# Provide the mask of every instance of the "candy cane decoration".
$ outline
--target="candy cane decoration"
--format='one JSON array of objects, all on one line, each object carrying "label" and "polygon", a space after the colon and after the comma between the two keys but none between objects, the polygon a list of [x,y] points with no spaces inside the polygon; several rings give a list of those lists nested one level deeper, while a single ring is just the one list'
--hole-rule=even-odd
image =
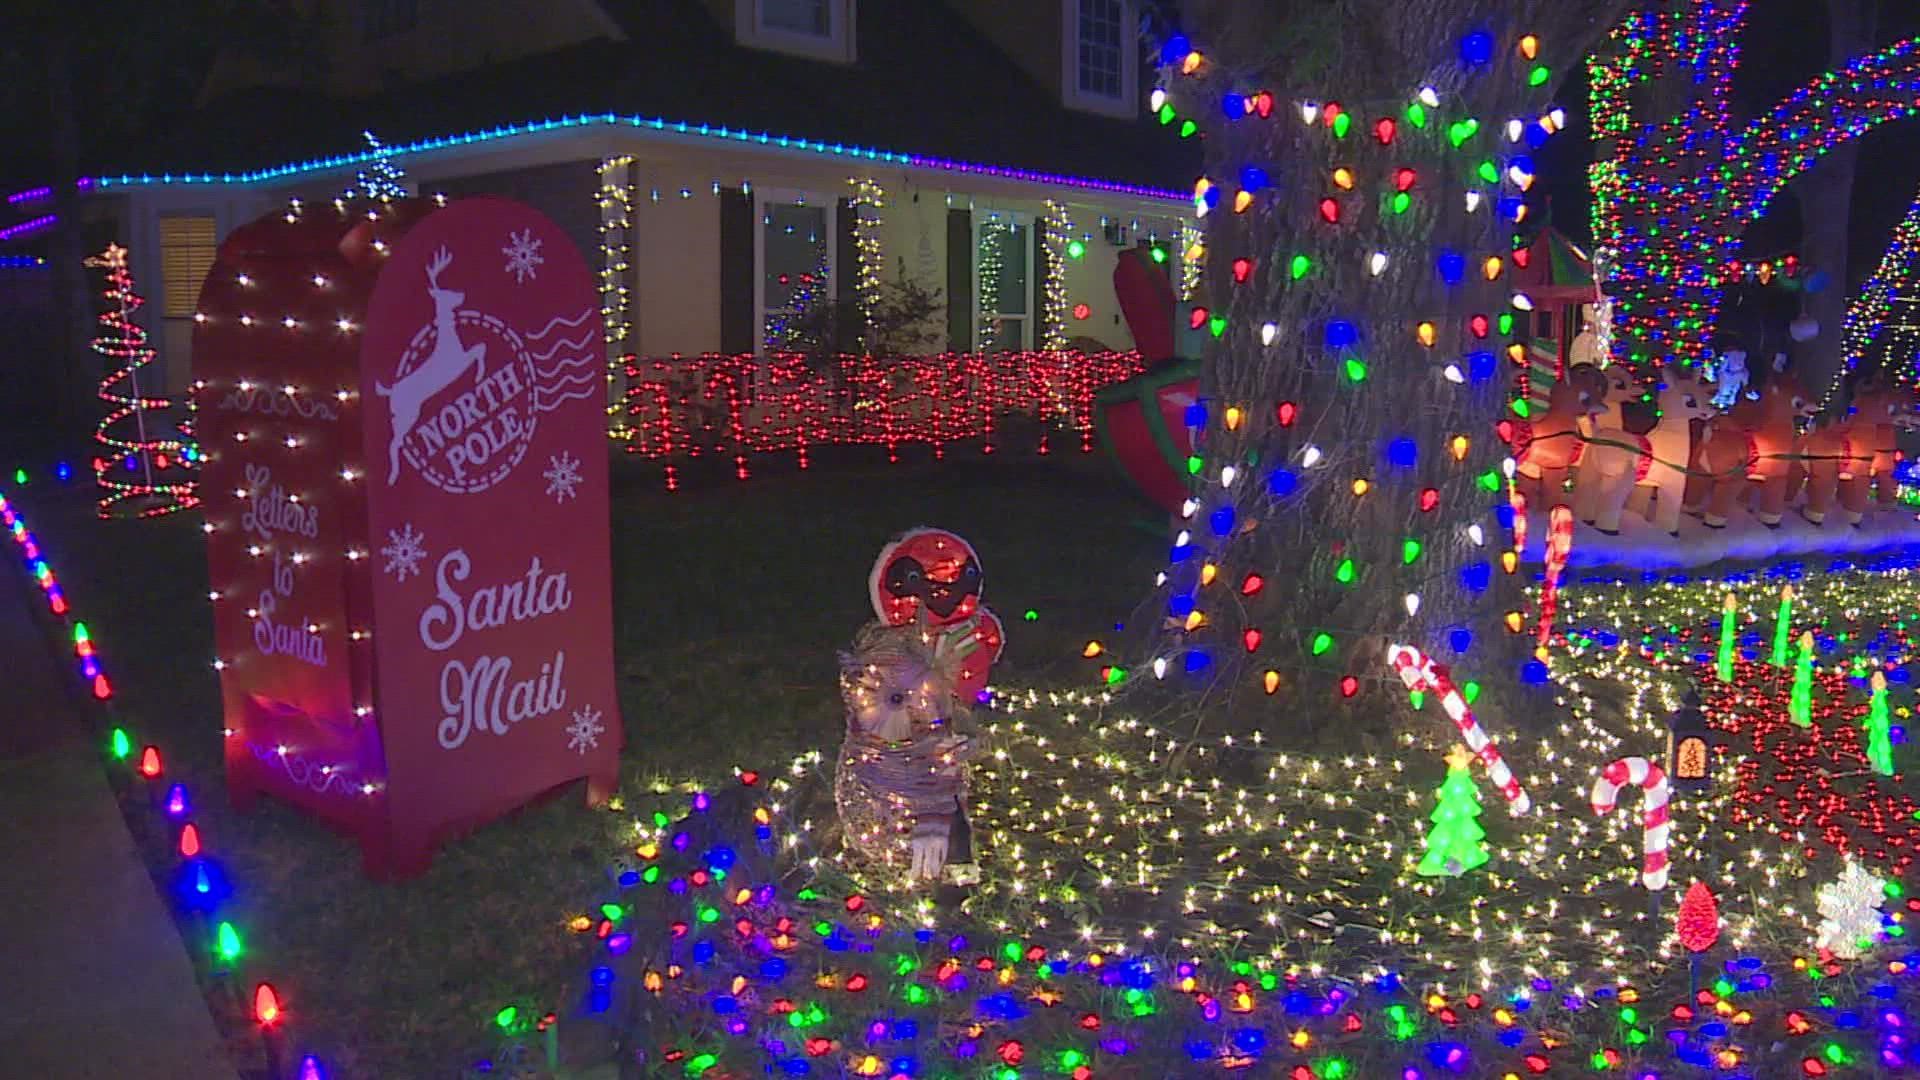
[{"label": "candy cane decoration", "polygon": [[1553,506],[1549,513],[1549,524],[1545,545],[1545,579],[1542,592],[1537,639],[1538,644],[1546,645],[1550,638],[1556,610],[1560,578],[1569,558],[1573,537],[1574,520],[1572,510],[1563,504]]},{"label": "candy cane decoration", "polygon": [[1508,767],[1498,748],[1468,707],[1463,697],[1451,681],[1448,667],[1434,662],[1415,647],[1395,644],[1388,649],[1388,660],[1409,690],[1432,690],[1438,694],[1443,708],[1454,721],[1465,743],[1486,765],[1490,780],[1504,793],[1512,816],[1525,816],[1531,809],[1530,799]]},{"label": "candy cane decoration", "polygon": [[1626,786],[1639,786],[1643,791],[1643,884],[1650,891],[1664,891],[1668,876],[1668,851],[1672,826],[1668,815],[1669,785],[1664,769],[1642,757],[1628,756],[1617,760],[1606,766],[1594,785],[1591,796],[1592,807],[1597,815],[1605,815],[1615,810],[1620,790]]}]

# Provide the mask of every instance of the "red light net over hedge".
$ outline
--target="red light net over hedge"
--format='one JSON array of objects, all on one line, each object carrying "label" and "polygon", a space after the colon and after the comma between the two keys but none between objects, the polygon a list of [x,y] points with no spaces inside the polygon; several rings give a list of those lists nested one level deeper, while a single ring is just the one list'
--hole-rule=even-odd
[{"label": "red light net over hedge", "polygon": [[[627,452],[663,461],[714,455],[730,458],[740,479],[748,478],[750,455],[793,451],[801,468],[808,467],[810,449],[823,445],[883,445],[893,461],[903,443],[929,444],[938,459],[952,442],[980,440],[983,452],[993,453],[997,429],[1008,416],[1028,417],[1042,426],[1037,452],[1046,454],[1055,430],[1077,433],[1080,451],[1093,448],[1093,397],[1101,388],[1143,373],[1146,364],[1136,352],[1012,352],[991,355],[954,353],[892,358],[852,355],[824,358],[793,354],[647,358],[627,357],[624,407],[628,417]],[[665,466],[669,491],[679,486],[674,464]]]}]

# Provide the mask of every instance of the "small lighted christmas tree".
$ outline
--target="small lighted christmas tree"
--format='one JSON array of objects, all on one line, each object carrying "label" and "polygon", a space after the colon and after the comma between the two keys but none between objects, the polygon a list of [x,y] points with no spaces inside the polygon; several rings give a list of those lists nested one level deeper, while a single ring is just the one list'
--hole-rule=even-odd
[{"label": "small lighted christmas tree", "polygon": [[1426,853],[1416,869],[1420,874],[1458,876],[1485,863],[1488,859],[1484,839],[1485,834],[1475,819],[1481,814],[1480,795],[1468,769],[1474,757],[1465,747],[1456,747],[1447,757],[1448,775],[1438,793],[1438,804],[1429,817],[1435,825],[1426,838]]},{"label": "small lighted christmas tree", "polygon": [[94,459],[95,476],[101,490],[97,511],[102,518],[130,510],[138,517],[152,517],[197,505],[193,478],[198,448],[181,438],[165,437],[171,400],[142,393],[139,373],[155,357],[145,331],[131,317],[146,301],[135,292],[126,249],[111,243],[100,255],[85,260],[87,266],[106,270],[105,297],[109,307],[98,316],[100,327],[91,347],[105,358],[109,370],[96,392],[108,408],[97,425],[95,438],[101,449]]},{"label": "small lighted christmas tree", "polygon": [[1880,907],[1887,899],[1887,882],[1875,875],[1857,862],[1849,860],[1838,880],[1820,888],[1816,895],[1817,909],[1823,920],[1817,929],[1816,946],[1842,959],[1856,959],[1879,938],[1885,922]]}]

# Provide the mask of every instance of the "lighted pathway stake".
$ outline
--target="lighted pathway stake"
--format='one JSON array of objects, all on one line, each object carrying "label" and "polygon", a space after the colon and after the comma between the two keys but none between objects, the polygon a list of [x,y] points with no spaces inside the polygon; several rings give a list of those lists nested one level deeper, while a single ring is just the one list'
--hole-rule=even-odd
[{"label": "lighted pathway stake", "polygon": [[1649,891],[1658,892],[1665,889],[1668,877],[1668,855],[1671,827],[1668,811],[1670,791],[1665,771],[1642,757],[1630,756],[1616,760],[1603,769],[1592,790],[1591,801],[1595,813],[1602,816],[1611,813],[1616,807],[1620,790],[1625,786],[1639,786],[1644,792],[1642,816],[1644,852],[1642,882]]},{"label": "lighted pathway stake", "polygon": [[1872,693],[1869,714],[1863,722],[1867,737],[1866,755],[1870,764],[1878,774],[1891,776],[1894,772],[1890,735],[1890,721],[1886,697],[1886,680],[1883,673],[1875,671],[1871,678]]},{"label": "lighted pathway stake", "polygon": [[1719,644],[1716,667],[1716,674],[1719,681],[1725,683],[1731,682],[1733,674],[1736,627],[1736,599],[1730,591],[1725,597],[1723,604]]},{"label": "lighted pathway stake", "polygon": [[1781,601],[1778,611],[1770,661],[1773,666],[1785,668],[1787,651],[1791,633],[1791,612],[1793,597],[1792,585],[1783,585],[1781,592]]},{"label": "lighted pathway stake", "polygon": [[1790,718],[1798,726],[1811,727],[1811,704],[1813,636],[1809,630],[1800,636],[1794,676],[1789,704]]},{"label": "lighted pathway stake", "polygon": [[1388,649],[1388,661],[1410,691],[1431,690],[1438,694],[1443,708],[1454,721],[1468,747],[1486,764],[1490,780],[1503,792],[1513,816],[1525,816],[1531,809],[1530,799],[1505,762],[1497,746],[1486,733],[1451,680],[1447,666],[1435,663],[1415,647],[1395,644]]}]

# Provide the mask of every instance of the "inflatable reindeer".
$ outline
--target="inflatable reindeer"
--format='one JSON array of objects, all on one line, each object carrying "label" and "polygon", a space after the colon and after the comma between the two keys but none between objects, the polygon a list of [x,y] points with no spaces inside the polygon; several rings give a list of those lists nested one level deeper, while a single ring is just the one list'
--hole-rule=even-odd
[{"label": "inflatable reindeer", "polygon": [[1773,374],[1755,400],[1744,402],[1730,412],[1713,418],[1693,453],[1692,469],[1704,479],[1702,501],[1688,509],[1701,512],[1708,528],[1723,528],[1736,501],[1753,491],[1755,516],[1768,528],[1778,528],[1783,517],[1795,460],[1796,424],[1818,408],[1797,379],[1784,371],[1784,355],[1777,360]]},{"label": "inflatable reindeer", "polygon": [[1512,444],[1517,476],[1525,479],[1529,503],[1546,510],[1556,501],[1564,502],[1564,486],[1580,455],[1583,437],[1597,415],[1605,412],[1606,381],[1600,370],[1587,365],[1569,368],[1567,377],[1554,383],[1548,393],[1544,410],[1513,426]]},{"label": "inflatable reindeer", "polygon": [[1711,400],[1714,387],[1700,380],[1695,372],[1668,367],[1661,370],[1657,386],[1658,420],[1644,436],[1630,433],[1620,426],[1597,429],[1583,452],[1577,490],[1584,521],[1610,536],[1619,531],[1622,512],[1636,488],[1650,489],[1651,501],[1644,511],[1648,520],[1667,533],[1677,536],[1687,476],[1692,422],[1714,415]]},{"label": "inflatable reindeer", "polygon": [[1837,503],[1844,509],[1850,525],[1860,525],[1870,504],[1871,488],[1878,487],[1882,505],[1890,501],[1897,485],[1891,473],[1899,455],[1894,441],[1899,430],[1911,428],[1916,421],[1915,400],[1912,390],[1869,382],[1860,387],[1847,414],[1811,429],[1798,442],[1807,498],[1800,513],[1810,522],[1822,525]]}]

